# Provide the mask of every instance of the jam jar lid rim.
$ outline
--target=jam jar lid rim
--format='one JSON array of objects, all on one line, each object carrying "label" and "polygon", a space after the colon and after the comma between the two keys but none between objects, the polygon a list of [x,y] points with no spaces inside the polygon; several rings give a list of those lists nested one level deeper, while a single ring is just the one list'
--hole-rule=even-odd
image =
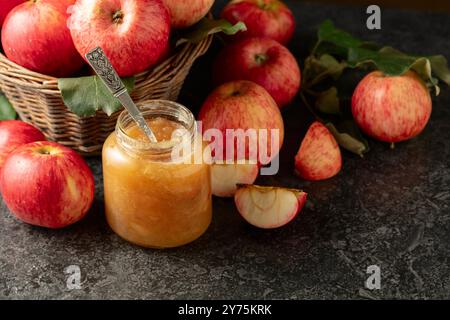
[{"label": "jam jar lid rim", "polygon": [[[180,120],[180,123],[186,123],[185,129],[187,130],[187,134],[191,134],[191,140],[194,139],[197,130],[194,114],[187,108],[179,103],[167,100],[160,99],[158,100],[149,100],[136,103],[137,107],[143,112],[144,116],[154,115],[155,116],[161,115],[162,116],[181,116],[180,118],[184,116],[185,121]],[[164,146],[160,143],[155,144],[150,142],[146,142],[132,138],[127,134],[122,122],[127,121],[125,120],[133,121],[127,110],[121,112],[118,118],[116,128],[116,133],[122,143],[130,145],[133,150],[140,152],[144,152],[163,153],[170,152],[177,144],[170,145],[169,147]]]}]

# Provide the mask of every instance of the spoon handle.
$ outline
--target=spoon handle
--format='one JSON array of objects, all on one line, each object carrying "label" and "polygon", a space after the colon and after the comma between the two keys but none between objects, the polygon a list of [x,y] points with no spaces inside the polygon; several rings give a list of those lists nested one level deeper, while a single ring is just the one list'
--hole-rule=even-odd
[{"label": "spoon handle", "polygon": [[157,143],[158,141],[137,107],[132,100],[125,86],[102,49],[99,46],[86,53],[86,57],[89,63],[94,70],[114,96],[121,101],[122,104],[126,109],[138,125],[141,128],[152,143]]}]

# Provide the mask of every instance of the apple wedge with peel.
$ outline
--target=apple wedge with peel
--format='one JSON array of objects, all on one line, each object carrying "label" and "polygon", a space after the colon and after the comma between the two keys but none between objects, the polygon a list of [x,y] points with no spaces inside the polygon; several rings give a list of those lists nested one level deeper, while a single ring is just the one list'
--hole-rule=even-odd
[{"label": "apple wedge with peel", "polygon": [[255,163],[253,164],[249,163],[241,164],[238,163],[234,164],[213,164],[211,169],[212,183],[212,191],[213,195],[220,197],[232,197],[236,192],[238,184],[253,184],[257,178],[259,173],[259,166]]},{"label": "apple wedge with peel", "polygon": [[235,203],[239,212],[247,222],[256,227],[266,229],[272,229],[284,226],[293,220],[303,208],[306,202],[307,197],[307,193],[300,190],[275,187],[265,187],[253,185],[239,185],[235,197]]}]

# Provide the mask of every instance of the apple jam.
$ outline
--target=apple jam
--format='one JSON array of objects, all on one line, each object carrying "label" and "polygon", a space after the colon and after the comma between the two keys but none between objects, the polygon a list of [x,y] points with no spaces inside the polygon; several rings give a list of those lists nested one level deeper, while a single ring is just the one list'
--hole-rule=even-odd
[{"label": "apple jam", "polygon": [[[168,248],[180,246],[196,240],[207,230],[212,218],[212,201],[210,167],[205,161],[194,161],[195,156],[203,153],[202,137],[198,134],[194,117],[190,111],[181,105],[167,101],[152,101],[140,107],[144,117],[158,140],[157,144],[152,144],[133,121],[127,112],[123,112],[119,117],[115,132],[108,137],[103,148],[103,165],[105,208],[106,218],[112,229],[125,240],[141,246],[152,248]],[[174,149],[181,144],[182,139],[190,144],[189,152],[180,153],[181,157],[174,158]],[[184,134],[173,135],[177,129],[183,129]]]}]

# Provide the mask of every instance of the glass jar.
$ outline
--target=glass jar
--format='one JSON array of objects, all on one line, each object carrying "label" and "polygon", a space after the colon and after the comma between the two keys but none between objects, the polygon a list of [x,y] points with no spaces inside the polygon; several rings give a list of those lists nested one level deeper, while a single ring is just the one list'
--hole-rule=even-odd
[{"label": "glass jar", "polygon": [[[107,220],[112,229],[125,240],[141,246],[152,248],[168,248],[180,246],[196,240],[205,232],[211,223],[212,213],[212,199],[210,169],[208,162],[201,158],[203,154],[203,146],[201,136],[198,132],[194,116],[187,108],[174,102],[158,100],[138,106],[158,139],[158,143],[154,144],[147,139],[126,111],[119,116],[115,132],[111,134],[105,142],[103,149],[103,166],[105,210]],[[179,156],[174,159],[175,149],[180,147],[181,141],[188,142],[191,151],[182,153],[181,162]],[[183,134],[178,134],[177,139],[171,137],[176,129],[182,129]]]}]

